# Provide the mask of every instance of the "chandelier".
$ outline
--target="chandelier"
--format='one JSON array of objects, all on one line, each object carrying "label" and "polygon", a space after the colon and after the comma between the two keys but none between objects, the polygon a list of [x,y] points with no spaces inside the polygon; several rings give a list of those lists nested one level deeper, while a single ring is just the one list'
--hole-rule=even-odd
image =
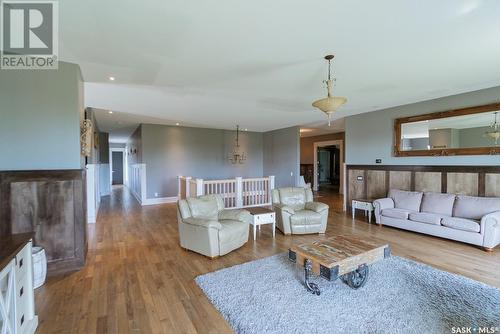
[{"label": "chandelier", "polygon": [[491,123],[490,128],[491,130],[485,133],[485,135],[491,138],[495,141],[495,145],[498,145],[498,141],[500,138],[500,123],[497,122],[497,118],[498,112],[495,112],[494,114],[495,116],[494,117],[495,119],[493,123]]},{"label": "chandelier", "polygon": [[344,97],[334,97],[332,92],[333,88],[333,81],[331,78],[331,61],[334,57],[334,55],[328,55],[324,57],[328,62],[328,80],[323,81],[327,84],[327,97],[313,102],[312,106],[319,109],[328,115],[328,127],[331,123],[331,115],[341,106],[347,102],[347,99]]},{"label": "chandelier", "polygon": [[236,145],[235,145],[232,153],[229,158],[229,160],[232,164],[236,164],[237,163],[241,164],[245,163],[246,157],[245,153],[241,151],[239,143],[239,125],[237,125],[236,136]]}]

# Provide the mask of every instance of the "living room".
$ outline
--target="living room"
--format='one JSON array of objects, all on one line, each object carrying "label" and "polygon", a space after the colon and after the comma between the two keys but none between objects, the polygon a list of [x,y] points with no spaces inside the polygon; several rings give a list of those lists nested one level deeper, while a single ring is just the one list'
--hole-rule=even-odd
[{"label": "living room", "polygon": [[474,0],[412,2],[391,0],[357,3],[344,1],[220,3],[86,1],[2,1],[1,6],[0,112],[0,333],[277,333],[500,333],[500,79],[499,66],[500,3]]}]

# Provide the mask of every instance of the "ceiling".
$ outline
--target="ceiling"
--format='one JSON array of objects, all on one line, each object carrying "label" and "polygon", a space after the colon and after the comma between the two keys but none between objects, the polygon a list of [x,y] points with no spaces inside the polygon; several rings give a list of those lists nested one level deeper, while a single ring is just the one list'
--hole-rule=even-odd
[{"label": "ceiling", "polygon": [[[139,116],[136,120],[155,119],[165,123],[231,129],[237,124],[252,131],[265,131],[296,125],[312,128],[325,128],[326,116],[310,107],[312,101],[325,96],[326,63],[322,56],[334,52],[334,75],[337,79],[334,94],[348,97],[348,102],[333,118],[338,119],[350,115],[500,85],[500,19],[500,1],[492,0],[381,0],[377,1],[339,0],[212,1],[170,0],[125,1],[121,0],[60,0],[60,59],[80,64],[85,82],[85,102],[87,106],[115,112],[115,127],[123,114],[125,118]],[[102,120],[98,117],[102,129],[106,130]]]}]

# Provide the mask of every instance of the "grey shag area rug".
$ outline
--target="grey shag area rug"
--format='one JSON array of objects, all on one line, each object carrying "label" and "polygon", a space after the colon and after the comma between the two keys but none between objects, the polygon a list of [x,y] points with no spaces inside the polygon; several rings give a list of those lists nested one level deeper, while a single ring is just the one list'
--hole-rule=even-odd
[{"label": "grey shag area rug", "polygon": [[303,272],[287,259],[287,254],[278,255],[232,267],[197,277],[196,282],[237,333],[444,333],[452,333],[455,327],[469,327],[479,333],[479,327],[500,328],[500,289],[457,275],[435,269],[429,266],[394,256],[370,266],[369,278],[365,286],[357,290],[353,290],[339,280],[331,283],[319,277],[314,279],[321,289],[321,296],[316,296],[306,291],[302,283]]}]

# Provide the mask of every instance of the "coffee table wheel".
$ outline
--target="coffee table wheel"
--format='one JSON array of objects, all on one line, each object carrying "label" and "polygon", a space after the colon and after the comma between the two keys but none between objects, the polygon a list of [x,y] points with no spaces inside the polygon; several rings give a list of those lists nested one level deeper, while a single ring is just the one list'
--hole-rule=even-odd
[{"label": "coffee table wheel", "polygon": [[304,263],[304,274],[305,282],[304,282],[308,291],[315,295],[319,296],[321,292],[317,284],[310,282],[309,279],[311,274],[312,268],[312,264],[311,260],[307,259],[306,259]]},{"label": "coffee table wheel", "polygon": [[355,270],[349,273],[343,275],[342,278],[343,282],[353,289],[357,289],[363,287],[367,280],[368,279],[369,269],[367,265],[361,265]]}]

